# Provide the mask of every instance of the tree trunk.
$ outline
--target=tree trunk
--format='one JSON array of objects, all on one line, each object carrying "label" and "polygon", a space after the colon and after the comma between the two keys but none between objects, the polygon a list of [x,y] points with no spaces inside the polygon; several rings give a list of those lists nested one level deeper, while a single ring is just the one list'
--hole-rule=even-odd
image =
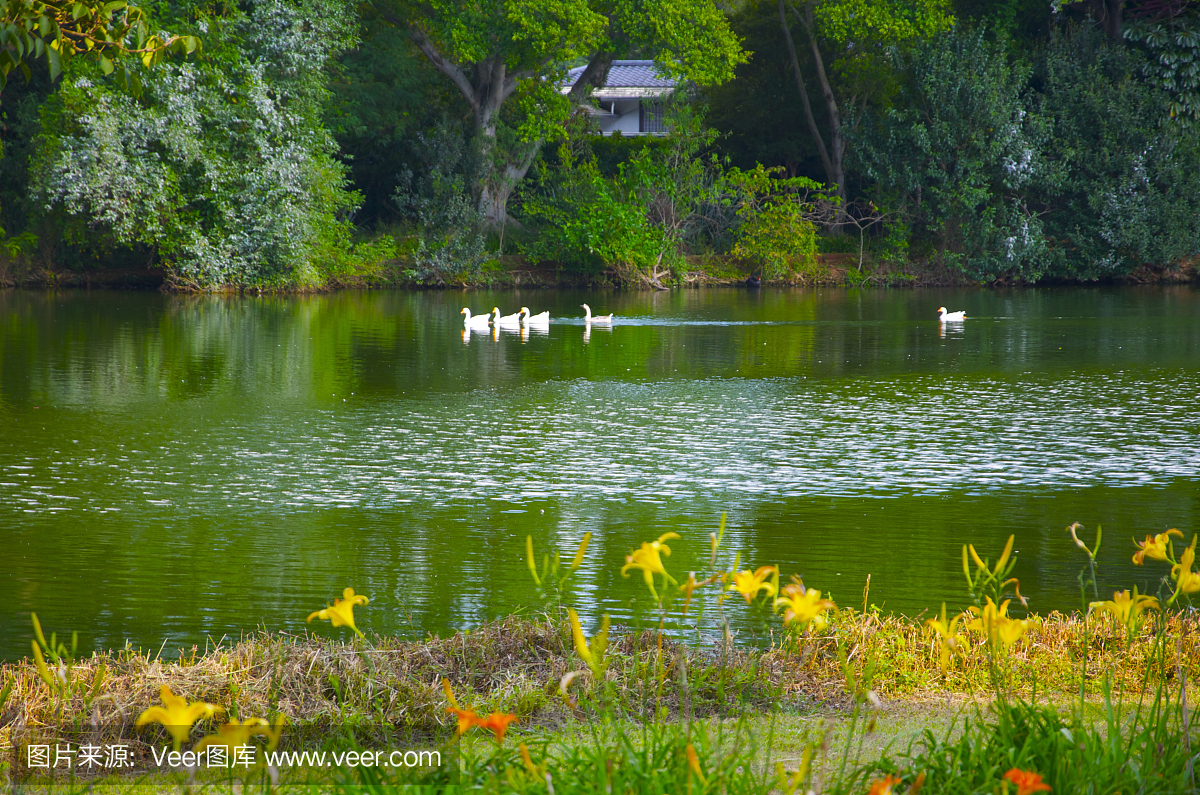
[{"label": "tree trunk", "polygon": [[785,12],[784,0],[779,0],[780,18],[809,127],[818,149],[826,174],[826,180],[839,199],[839,207],[845,207],[846,199],[843,159],[844,153],[844,142],[839,108],[825,70],[823,60],[813,28],[814,23],[811,4],[806,4],[802,11],[792,5],[792,11],[802,23],[809,41],[814,64],[827,108],[830,130],[830,145],[827,147],[814,117]]},{"label": "tree trunk", "polygon": [[810,45],[818,77],[826,103],[831,133],[830,150],[836,194],[840,200],[840,207],[844,209],[846,202],[846,195],[843,163],[844,141],[838,104],[825,70],[822,57],[813,28],[814,23],[811,3],[805,6],[805,14],[802,20]]},{"label": "tree trunk", "polygon": [[1124,10],[1125,0],[1090,0],[1089,5],[1091,14],[1094,20],[1102,26],[1111,41],[1122,41],[1123,8]]},{"label": "tree trunk", "polygon": [[[460,66],[445,58],[416,24],[409,24],[408,28],[416,45],[436,68],[453,82],[470,106],[480,147],[484,173],[478,184],[479,209],[487,224],[494,227],[517,223],[507,216],[506,207],[508,199],[516,185],[528,173],[542,141],[531,142],[505,158],[504,164],[496,164],[497,125],[502,104],[515,91],[520,80],[538,74],[538,68],[510,74],[501,54],[495,53],[474,65],[470,78]],[[574,101],[580,100],[588,88],[603,85],[616,53],[601,50],[593,55],[587,67],[568,95]]]},{"label": "tree trunk", "polygon": [[778,4],[782,29],[785,37],[795,76],[801,97],[806,119],[812,136],[815,142],[826,173],[827,182],[831,184],[835,182],[833,164],[819,129],[812,112],[811,105],[786,16],[784,0],[779,0]]}]

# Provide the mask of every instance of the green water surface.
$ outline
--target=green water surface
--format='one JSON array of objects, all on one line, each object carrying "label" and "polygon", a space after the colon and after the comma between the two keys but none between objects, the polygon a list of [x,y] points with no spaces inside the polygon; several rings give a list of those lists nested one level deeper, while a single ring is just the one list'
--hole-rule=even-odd
[{"label": "green water surface", "polygon": [[[630,622],[644,603],[644,584],[618,574],[625,555],[641,541],[678,531],[667,566],[679,578],[707,563],[709,533],[728,511],[727,547],[751,566],[773,563],[847,604],[860,604],[868,573],[871,603],[909,613],[963,602],[959,546],[967,540],[994,552],[1015,532],[1022,590],[1040,613],[1077,606],[1080,557],[1062,530],[1073,521],[1105,527],[1101,585],[1155,590],[1161,568],[1131,566],[1132,537],[1176,526],[1190,535],[1200,523],[1200,290],[1185,288],[1065,288],[1013,291],[713,290],[662,293],[522,292],[364,292],[302,297],[186,297],[152,293],[0,291],[0,659],[28,653],[31,610],[52,630],[80,632],[85,648],[133,646],[171,651],[261,628],[303,633],[305,616],[351,585],[372,599],[357,615],[365,631],[417,635],[466,627],[539,603],[524,563],[524,538],[570,551],[587,530],[594,539],[571,602],[593,623],[603,611]],[[462,306],[551,312],[549,332],[462,335]],[[612,329],[582,324],[583,303],[618,314]],[[968,322],[941,328],[935,317],[938,305],[967,310]],[[738,603],[733,620],[745,637],[759,632],[757,620]]]}]

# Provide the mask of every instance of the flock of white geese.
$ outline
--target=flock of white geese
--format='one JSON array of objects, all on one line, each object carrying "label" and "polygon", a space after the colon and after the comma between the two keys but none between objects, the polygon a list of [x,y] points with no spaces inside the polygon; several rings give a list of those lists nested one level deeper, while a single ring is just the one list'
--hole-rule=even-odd
[{"label": "flock of white geese", "polygon": [[[461,310],[464,320],[463,334],[465,341],[472,331],[485,332],[503,329],[527,333],[530,330],[548,332],[550,321],[549,310],[534,315],[528,308],[523,306],[515,313],[502,316],[499,307],[493,307],[490,313],[474,314],[466,306]],[[593,323],[611,326],[614,314],[602,315],[593,315],[589,305],[585,303],[580,305],[585,311],[585,326],[588,330]],[[966,318],[965,311],[949,312],[944,306],[938,308],[940,324],[964,322]]]},{"label": "flock of white geese", "polygon": [[[486,331],[493,329],[520,330],[524,328],[541,329],[548,329],[550,321],[549,310],[534,315],[527,307],[521,307],[518,312],[507,315],[501,315],[499,308],[494,307],[491,313],[473,314],[469,308],[464,307],[460,312],[464,317],[464,331]],[[612,324],[614,314],[602,315],[593,315],[589,306],[585,303],[580,305],[585,311],[584,324]]]}]

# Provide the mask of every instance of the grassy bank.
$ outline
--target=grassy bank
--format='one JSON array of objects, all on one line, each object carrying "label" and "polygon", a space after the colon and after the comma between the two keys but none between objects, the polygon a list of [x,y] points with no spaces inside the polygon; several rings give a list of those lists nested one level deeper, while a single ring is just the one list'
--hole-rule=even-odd
[{"label": "grassy bank", "polygon": [[[32,659],[0,666],[0,680],[11,684],[11,695],[0,716],[0,744],[14,750],[33,744],[132,742],[141,761],[168,737],[159,728],[136,729],[135,719],[157,702],[162,685],[190,700],[222,705],[230,716],[285,715],[289,726],[283,747],[308,748],[333,733],[350,733],[363,748],[434,742],[453,733],[442,679],[477,712],[513,713],[519,732],[558,732],[589,723],[595,716],[560,693],[562,678],[583,668],[565,619],[510,617],[465,633],[416,641],[376,636],[369,645],[320,638],[257,634],[225,647],[184,649],[175,660],[135,651],[101,652],[71,666],[72,689],[61,696],[45,686]],[[612,633],[603,685],[611,712],[633,723],[762,715],[846,715],[853,707],[853,681],[871,668],[872,691],[883,702],[954,703],[969,695],[991,700],[992,686],[985,640],[978,637],[943,675],[937,638],[917,619],[844,610],[831,621],[827,632],[799,647],[750,648],[687,644],[653,633]],[[1177,689],[1181,680],[1200,681],[1200,627],[1195,616],[1175,616],[1166,630],[1179,641],[1167,646],[1162,677],[1145,678],[1156,648],[1153,634],[1130,637],[1112,620],[1054,614],[1035,619],[1024,644],[1008,655],[1013,696],[1067,699],[1078,692],[1086,652],[1087,682],[1095,696],[1102,685],[1134,697],[1161,685]],[[582,673],[567,691],[571,694],[596,691],[591,672]],[[207,731],[198,724],[193,741]]]},{"label": "grassy bank", "polygon": [[[310,293],[341,289],[407,288],[411,289],[617,287],[646,290],[655,289],[645,280],[631,280],[614,271],[583,272],[552,262],[536,262],[519,255],[504,255],[486,264],[479,272],[430,281],[415,278],[408,258],[367,262],[322,273],[320,281],[305,286],[282,284],[259,288],[230,289],[226,292]],[[760,283],[770,286],[867,286],[894,287],[979,286],[977,282],[960,273],[922,263],[899,263],[859,262],[857,255],[846,253],[818,253],[813,265],[778,278],[764,278]],[[143,289],[181,290],[162,269],[35,267],[10,262],[0,267],[0,287]],[[750,263],[725,255],[687,256],[686,267],[658,283],[668,289],[742,285],[760,272]],[[1200,281],[1200,260],[1163,267],[1147,266],[1111,281],[1116,284],[1170,284]]]},{"label": "grassy bank", "polygon": [[[621,571],[641,570],[651,602],[646,628],[611,627],[607,616],[590,639],[572,608],[533,617],[514,616],[444,638],[367,637],[355,624],[355,609],[368,610],[369,599],[347,587],[342,599],[308,615],[355,639],[260,633],[226,646],[184,649],[173,659],[126,649],[80,658],[32,618],[32,658],[0,666],[0,770],[17,784],[152,786],[315,786],[320,790],[389,792],[410,785],[522,792],[855,793],[967,793],[1102,792],[1195,793],[1200,734],[1193,707],[1200,695],[1200,616],[1188,600],[1200,590],[1200,572],[1194,571],[1196,538],[1177,555],[1173,529],[1138,544],[1137,561],[1171,566],[1157,598],[1123,590],[1075,615],[1009,616],[1017,592],[1012,536],[994,564],[964,545],[963,570],[972,607],[956,615],[911,618],[839,607],[797,578],[781,588],[777,566],[742,570],[721,551],[724,524],[712,537],[708,576],[677,581],[663,566],[673,532],[630,552]],[[587,554],[587,535],[570,561],[555,552],[538,559],[527,537],[527,562],[535,590],[548,605],[570,602],[572,578]],[[762,618],[767,644],[739,642],[726,620],[726,600],[740,598]],[[50,755],[113,747],[123,748],[120,766],[85,771],[50,763]],[[1095,554],[1070,527],[1071,538],[1086,556],[1081,584],[1099,601]],[[694,624],[696,634],[681,639],[662,632],[668,614]],[[237,762],[205,763],[213,746],[246,751]]]}]

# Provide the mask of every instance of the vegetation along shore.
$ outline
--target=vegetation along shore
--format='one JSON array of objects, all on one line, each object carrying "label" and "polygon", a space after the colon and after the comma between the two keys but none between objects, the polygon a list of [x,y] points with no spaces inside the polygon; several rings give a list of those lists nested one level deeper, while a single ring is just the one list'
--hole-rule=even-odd
[{"label": "vegetation along shore", "polygon": [[[711,534],[709,570],[676,578],[665,565],[675,533],[644,543],[627,555],[621,572],[645,579],[645,609],[637,626],[614,627],[606,615],[589,633],[573,607],[572,577],[589,551],[586,536],[571,558],[527,548],[529,573],[546,611],[499,620],[445,638],[399,639],[364,634],[373,602],[352,589],[306,618],[332,628],[301,637],[264,632],[180,652],[176,659],[130,649],[99,652],[84,660],[32,618],[31,657],[2,667],[4,771],[11,782],[80,786],[331,787],[465,787],[517,792],[797,792],[862,793],[1095,791],[1194,792],[1200,733],[1193,713],[1200,666],[1200,624],[1191,602],[1200,591],[1195,542],[1174,529],[1138,542],[1135,561],[1163,570],[1157,597],[1121,590],[1104,600],[1096,560],[1103,534],[1085,542],[1074,525],[1063,540],[1080,548],[1082,613],[1040,615],[1022,610],[1012,537],[994,559],[970,545],[962,547],[966,610],[941,608],[927,617],[887,616],[869,607],[869,582],[862,609],[840,606],[794,576],[783,586],[776,566],[747,568],[724,548],[723,530]],[[730,598],[762,611],[762,637],[733,638],[723,612]],[[81,749],[124,748],[121,769],[72,766]],[[369,764],[344,760],[374,760],[437,748],[438,764]],[[65,765],[37,755],[41,748],[75,755]],[[212,766],[212,745],[224,750],[232,761]],[[919,702],[923,716],[895,708]]]},{"label": "vegetation along shore", "polygon": [[173,0],[140,8],[82,0],[66,9],[11,6],[5,18],[17,42],[4,51],[0,172],[0,286],[155,286],[178,291],[319,290],[339,287],[602,284],[661,289],[757,279],[767,283],[899,285],[1194,280],[1200,242],[1200,6],[1190,1],[1052,2],[977,0],[749,2],[727,8],[709,0],[672,0],[650,7],[623,0],[603,9],[578,0],[536,10],[511,0],[442,5],[389,0],[262,0],[231,6]]}]

